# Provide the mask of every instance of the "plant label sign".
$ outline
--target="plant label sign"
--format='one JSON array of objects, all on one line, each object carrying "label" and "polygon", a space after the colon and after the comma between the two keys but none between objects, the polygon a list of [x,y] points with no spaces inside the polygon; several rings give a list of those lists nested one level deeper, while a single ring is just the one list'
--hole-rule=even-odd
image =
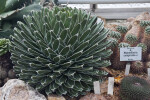
[{"label": "plant label sign", "polygon": [[120,48],[120,61],[140,61],[142,58],[142,48],[140,47],[127,47],[125,48]]},{"label": "plant label sign", "polygon": [[99,81],[95,81],[93,84],[94,84],[94,93],[96,94],[100,94],[100,82]]},{"label": "plant label sign", "polygon": [[150,68],[148,68],[147,72],[148,70],[148,80],[150,80]]},{"label": "plant label sign", "polygon": [[108,80],[108,90],[107,94],[113,95],[114,82],[114,77],[109,77]]},{"label": "plant label sign", "polygon": [[126,66],[125,72],[125,76],[129,75],[130,69],[130,63],[127,63]]}]

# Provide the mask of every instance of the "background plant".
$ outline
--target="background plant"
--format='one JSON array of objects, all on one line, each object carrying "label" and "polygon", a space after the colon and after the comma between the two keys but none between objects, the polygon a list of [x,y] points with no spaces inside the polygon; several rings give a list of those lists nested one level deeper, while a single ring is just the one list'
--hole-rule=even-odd
[{"label": "background plant", "polygon": [[38,4],[40,0],[1,0],[0,3],[1,4],[0,11],[0,38],[9,38],[9,35],[12,34],[13,34],[13,29],[16,25],[16,22],[19,20],[23,20],[23,15],[27,15],[30,14],[31,10],[40,10],[41,8],[42,7]]}]

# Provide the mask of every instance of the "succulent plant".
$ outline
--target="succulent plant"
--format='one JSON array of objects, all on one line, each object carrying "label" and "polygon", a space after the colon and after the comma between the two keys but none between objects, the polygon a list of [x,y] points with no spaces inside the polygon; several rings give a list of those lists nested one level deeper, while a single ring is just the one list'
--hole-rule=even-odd
[{"label": "succulent plant", "polygon": [[127,34],[129,35],[125,35],[127,36],[125,37],[128,43],[133,44],[137,42],[138,41],[138,37],[136,37],[136,36],[132,34]]},{"label": "succulent plant", "polygon": [[0,38],[0,56],[2,56],[2,55],[7,53],[9,50],[9,46],[10,42],[9,39],[2,38],[1,40]]},{"label": "succulent plant", "polygon": [[142,49],[142,59],[144,62],[147,58],[147,45],[143,43],[139,43],[137,46],[137,47],[141,47]]},{"label": "succulent plant", "polygon": [[26,23],[18,22],[18,28],[14,29],[15,34],[12,36],[11,50],[13,63],[15,63],[14,70],[18,77],[23,80],[40,91],[44,91],[48,94],[52,93],[56,93],[58,95],[67,95],[72,97],[77,96],[93,89],[93,81],[98,80],[103,76],[107,74],[104,70],[99,70],[100,67],[109,66],[111,63],[107,60],[112,53],[111,49],[106,49],[112,44],[107,40],[108,30],[104,29],[104,25],[103,21],[97,24],[97,17],[92,17],[84,11],[74,8],[74,9],[66,7],[64,8],[55,7],[51,10],[45,8],[40,11],[32,12],[31,16],[23,16]]},{"label": "succulent plant", "polygon": [[35,5],[34,3],[40,0],[32,0],[32,3],[31,0],[1,0],[0,3],[1,4],[0,11],[0,38],[9,38],[10,34],[13,34],[13,29],[15,25],[16,27],[16,22],[19,20],[23,20],[23,15],[27,15],[31,13],[29,12],[32,10],[40,10],[41,8],[41,6],[40,5],[36,3]]},{"label": "succulent plant", "polygon": [[150,35],[150,26],[147,26],[145,29],[145,33],[148,35]]},{"label": "succulent plant", "polygon": [[147,45],[147,52],[150,53],[150,41],[149,43],[150,39],[149,37],[150,35],[150,26],[148,26],[145,28],[145,32],[144,37],[142,41],[144,43]]},{"label": "succulent plant", "polygon": [[145,27],[150,25],[150,21],[146,20],[141,20],[140,22],[140,26]]},{"label": "succulent plant", "polygon": [[124,100],[148,100],[150,97],[150,84],[145,80],[141,78],[133,76],[129,76],[125,77],[124,79],[122,79],[120,87],[120,91],[121,99]]},{"label": "succulent plant", "polygon": [[147,50],[147,45],[143,43],[139,43],[137,46],[137,47],[141,47],[142,48],[142,52],[146,52]]},{"label": "succulent plant", "polygon": [[114,38],[108,38],[108,40],[110,43],[111,44],[110,47],[112,49],[116,48],[118,45],[118,40]]},{"label": "succulent plant", "polygon": [[118,32],[114,31],[110,31],[108,35],[109,37],[116,38],[118,41],[121,37],[121,34]]},{"label": "succulent plant", "polygon": [[121,33],[125,33],[123,34],[127,33],[128,29],[126,26],[120,26],[119,24],[116,28],[117,31]]},{"label": "succulent plant", "polygon": [[144,64],[142,61],[134,61],[133,63],[132,61],[131,68],[131,72],[138,74],[142,72],[144,72],[145,69]]},{"label": "succulent plant", "polygon": [[130,44],[124,42],[120,42],[122,43],[118,43],[120,44],[118,45],[119,49],[121,48],[130,47]]}]

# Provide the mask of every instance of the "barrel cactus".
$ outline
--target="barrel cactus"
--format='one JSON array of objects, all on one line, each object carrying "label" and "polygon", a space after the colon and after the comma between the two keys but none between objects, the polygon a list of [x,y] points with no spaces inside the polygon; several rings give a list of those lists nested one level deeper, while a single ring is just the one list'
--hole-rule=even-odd
[{"label": "barrel cactus", "polygon": [[138,74],[144,72],[145,69],[144,64],[142,61],[134,61],[133,63],[132,61],[131,68],[131,72]]},{"label": "barrel cactus", "polygon": [[40,11],[33,11],[31,16],[24,16],[25,23],[18,22],[18,28],[14,28],[14,36],[11,36],[12,42],[10,47],[12,55],[11,59],[15,65],[14,68],[15,72],[19,78],[25,81],[39,91],[45,91],[46,94],[55,93],[58,95],[67,95],[71,97],[77,96],[93,89],[93,81],[102,79],[100,77],[104,76],[108,73],[102,70],[99,70],[100,67],[105,67],[111,64],[107,59],[112,53],[111,49],[107,49],[112,44],[107,39],[108,30],[104,29],[104,22],[97,23],[97,17],[92,17],[85,11],[79,10],[75,8],[74,9],[67,7],[63,8],[55,7],[51,10],[44,8]]},{"label": "barrel cactus", "polygon": [[150,96],[150,84],[145,80],[141,78],[133,76],[129,76],[125,77],[124,79],[122,79],[120,87],[120,91],[121,99],[124,100],[149,100]]}]

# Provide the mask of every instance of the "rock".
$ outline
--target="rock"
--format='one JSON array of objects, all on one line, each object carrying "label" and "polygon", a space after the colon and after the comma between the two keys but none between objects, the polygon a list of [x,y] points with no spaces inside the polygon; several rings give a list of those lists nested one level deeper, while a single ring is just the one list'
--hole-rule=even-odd
[{"label": "rock", "polygon": [[24,82],[24,81],[16,79],[10,79],[12,80],[8,80],[6,84],[1,88],[0,89],[0,100],[47,100],[44,95],[43,95],[39,93],[31,87]]},{"label": "rock", "polygon": [[62,96],[50,95],[48,96],[48,100],[67,100]]},{"label": "rock", "polygon": [[89,94],[79,99],[80,100],[107,100],[104,96],[91,93],[92,94]]}]

